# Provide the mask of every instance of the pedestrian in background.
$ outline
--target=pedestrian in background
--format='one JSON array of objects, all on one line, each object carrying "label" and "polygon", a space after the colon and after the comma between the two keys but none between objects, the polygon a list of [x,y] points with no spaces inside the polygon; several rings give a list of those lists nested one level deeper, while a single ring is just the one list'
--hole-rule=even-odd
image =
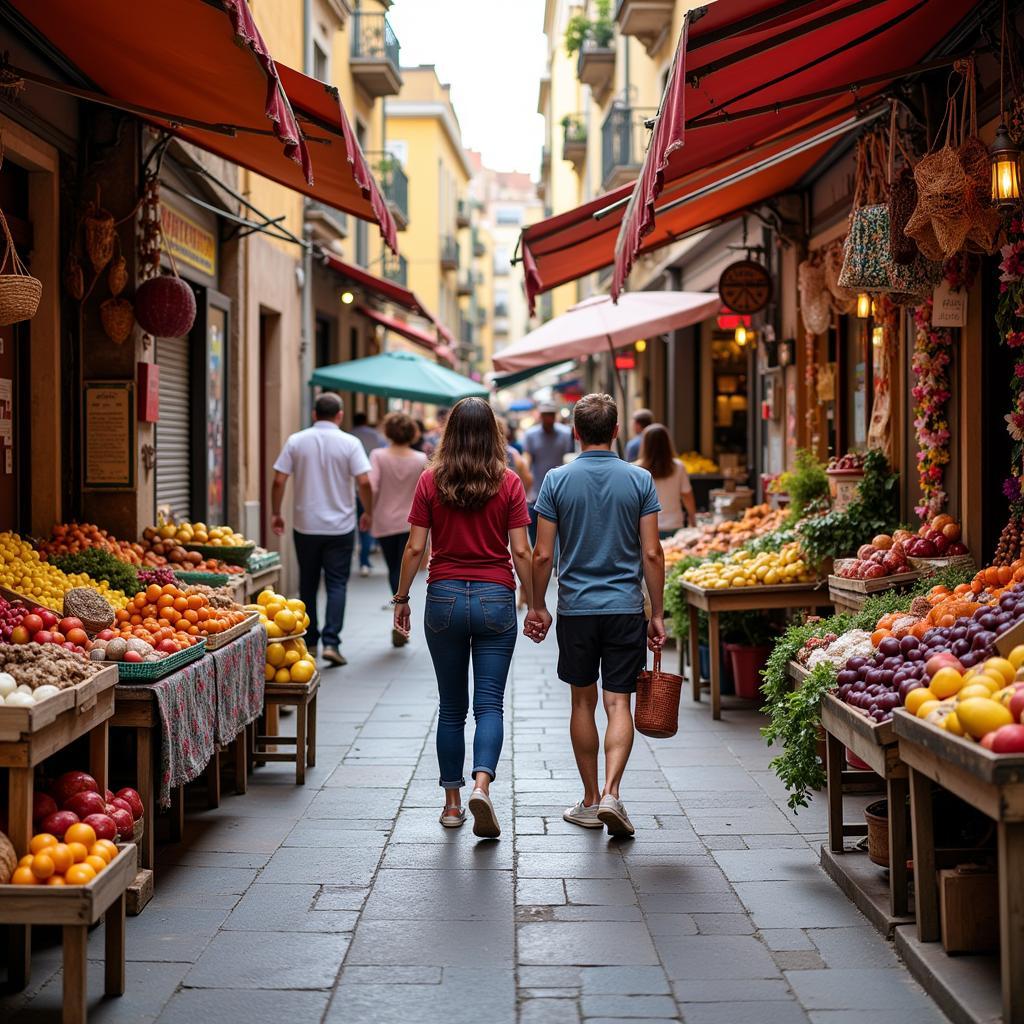
[{"label": "pedestrian in background", "polygon": [[426,439],[427,428],[423,420],[417,417],[414,421],[416,423],[418,434],[411,447],[416,451],[422,452],[428,456],[432,453],[432,449],[428,448],[428,443]]},{"label": "pedestrian in background", "polygon": [[653,423],[642,432],[640,454],[635,464],[651,473],[655,484],[661,509],[658,515],[659,534],[663,539],[673,535],[684,526],[684,507],[689,525],[696,525],[697,510],[690,480],[686,469],[676,455],[668,429],[664,425]]},{"label": "pedestrian in background", "polygon": [[503,744],[503,705],[505,685],[517,637],[514,567],[530,598],[531,569],[526,498],[521,480],[507,465],[507,441],[489,405],[480,398],[466,398],[452,408],[437,454],[418,482],[410,516],[411,532],[404,554],[399,588],[393,599],[395,628],[408,637],[411,619],[409,590],[423,559],[429,531],[431,550],[424,621],[426,638],[437,679],[439,695],[437,746],[440,785],[445,791],[445,805],[439,823],[452,828],[463,825],[466,813],[461,804],[461,787],[465,785],[465,723],[469,706],[469,665],[473,665],[473,710],[476,726],[473,744],[474,787],[468,803],[477,837],[497,838],[501,831],[489,793]]},{"label": "pedestrian in background", "polygon": [[636,462],[640,455],[641,442],[643,431],[654,422],[653,413],[648,409],[642,409],[635,410],[632,419],[632,428],[634,436],[627,442],[625,450],[625,458],[627,462]]},{"label": "pedestrian in background", "polygon": [[530,544],[536,544],[537,518],[535,504],[547,473],[552,469],[562,466],[566,457],[576,451],[572,429],[557,422],[558,410],[554,404],[544,403],[539,408],[540,423],[526,432],[523,442],[524,452],[533,479],[527,493],[530,518]]},{"label": "pedestrian in background", "polygon": [[[546,636],[552,621],[544,600],[552,569],[556,537],[560,547],[557,609],[558,677],[571,686],[570,738],[583,785],[583,798],[563,813],[564,820],[588,829],[606,826],[612,835],[632,835],[635,831],[620,797],[620,784],[633,744],[631,697],[646,661],[645,645],[658,651],[666,639],[663,618],[664,558],[658,534],[659,502],[651,474],[620,459],[610,448],[618,433],[618,411],[611,395],[589,394],[575,404],[574,430],[582,451],[572,463],[548,472],[535,507],[539,516],[537,543],[533,556],[533,601],[523,632],[538,643]],[[599,735],[595,720],[599,677],[608,721],[604,739],[605,787],[598,784]],[[642,580],[646,582],[653,603],[650,622],[645,621]]]},{"label": "pedestrian in background", "polygon": [[[372,451],[384,446],[386,442],[379,432],[369,424],[367,414],[363,412],[356,412],[353,417],[353,427],[352,434],[358,438],[362,444],[365,453],[368,458]],[[369,530],[359,529],[359,559],[360,575],[366,577],[370,575],[371,567],[371,557],[374,545],[373,536]],[[364,509],[361,503],[357,500],[357,512],[361,518]]]},{"label": "pedestrian in background", "polygon": [[[359,521],[360,528],[369,529],[373,507],[373,497],[369,479],[370,465],[359,438],[342,430],[343,404],[337,394],[323,393],[315,401],[313,426],[289,436],[274,465],[275,477],[272,486],[272,530],[281,536],[285,529],[282,506],[288,479],[294,475],[293,537],[299,568],[299,590],[310,620],[306,636],[306,645],[315,656],[319,640],[323,639],[323,659],[333,665],[347,664],[340,650],[347,592],[357,525],[355,488],[365,510]],[[325,580],[327,595],[323,632],[319,628],[317,600],[321,577]]]},{"label": "pedestrian in background", "polygon": [[424,450],[428,456],[432,456],[439,446],[445,427],[450,410],[444,407],[439,407],[436,412],[434,428],[424,435]]},{"label": "pedestrian in background", "polygon": [[[386,562],[391,593],[399,594],[402,555],[409,537],[408,517],[418,481],[427,464],[426,455],[411,448],[419,433],[416,422],[403,412],[391,412],[384,418],[383,427],[388,443],[386,447],[374,449],[370,454],[370,480],[374,498],[372,532],[378,542]],[[393,627],[392,632],[392,644],[396,647],[405,646],[407,637]]]}]

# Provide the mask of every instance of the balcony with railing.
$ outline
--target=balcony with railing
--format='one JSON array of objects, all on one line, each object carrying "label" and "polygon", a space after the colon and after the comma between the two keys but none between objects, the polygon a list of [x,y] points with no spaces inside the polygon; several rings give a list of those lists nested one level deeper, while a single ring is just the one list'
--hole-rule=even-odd
[{"label": "balcony with railing", "polygon": [[365,153],[399,230],[404,230],[408,227],[409,219],[408,192],[408,178],[398,158],[390,153],[377,151]]},{"label": "balcony with railing", "polygon": [[353,12],[350,27],[351,36],[350,65],[354,77],[364,90],[372,97],[396,95],[401,90],[402,80],[400,69],[400,44],[385,14],[358,10]]},{"label": "balcony with railing", "polygon": [[440,262],[442,270],[457,270],[460,264],[460,259],[459,244],[453,236],[445,235],[441,237],[440,248]]},{"label": "balcony with railing", "polygon": [[472,236],[472,254],[474,258],[483,258],[486,254],[486,245],[479,233],[474,228]]},{"label": "balcony with railing", "polygon": [[615,19],[622,35],[635,37],[644,45],[649,54],[653,54],[664,40],[671,27],[676,0],[619,0],[615,12]]},{"label": "balcony with railing", "polygon": [[580,47],[577,62],[577,77],[581,83],[589,85],[600,102],[604,99],[613,83],[615,74],[616,52],[613,44],[601,45],[591,41],[586,41]]},{"label": "balcony with railing", "polygon": [[461,297],[472,295],[474,288],[474,280],[472,272],[465,268],[461,268],[458,273],[456,285],[457,295]]},{"label": "balcony with railing", "polygon": [[509,307],[507,302],[501,301],[500,300],[495,302],[494,309],[494,315],[495,319],[504,319],[508,317],[509,313]]},{"label": "balcony with railing", "polygon": [[586,120],[583,114],[569,114],[562,119],[563,135],[563,155],[564,159],[571,161],[577,170],[580,170],[586,158],[588,133]]},{"label": "balcony with railing", "polygon": [[382,262],[382,274],[384,278],[404,287],[408,287],[408,270],[407,261],[404,256],[394,254],[385,247]]},{"label": "balcony with railing", "polygon": [[461,229],[469,227],[471,223],[471,204],[469,200],[464,198],[457,201],[456,214],[456,226]]},{"label": "balcony with railing", "polygon": [[348,214],[313,200],[308,200],[306,207],[306,222],[317,241],[329,243],[336,240],[347,238],[350,230]]},{"label": "balcony with railing", "polygon": [[638,175],[643,162],[650,134],[644,123],[657,113],[654,108],[639,108],[616,104],[611,109],[602,127],[602,189],[606,191],[634,180]]}]

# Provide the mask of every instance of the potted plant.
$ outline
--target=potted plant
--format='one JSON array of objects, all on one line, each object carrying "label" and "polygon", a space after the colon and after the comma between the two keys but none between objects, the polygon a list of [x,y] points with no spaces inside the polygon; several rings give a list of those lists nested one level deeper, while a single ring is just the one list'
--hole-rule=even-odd
[{"label": "potted plant", "polygon": [[724,648],[731,662],[733,679],[736,695],[744,699],[753,700],[758,699],[761,680],[761,672],[772,651],[773,644],[778,636],[778,628],[761,612],[753,611],[732,614],[724,618],[723,626]]}]

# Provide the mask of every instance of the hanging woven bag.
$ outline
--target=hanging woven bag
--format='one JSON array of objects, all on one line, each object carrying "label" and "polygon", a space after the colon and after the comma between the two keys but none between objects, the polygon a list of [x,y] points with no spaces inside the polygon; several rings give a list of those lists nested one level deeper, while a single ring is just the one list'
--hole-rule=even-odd
[{"label": "hanging woven bag", "polygon": [[824,269],[826,286],[830,294],[832,308],[838,315],[844,315],[852,312],[856,304],[857,292],[852,289],[841,287],[838,283],[843,264],[845,239],[837,239],[825,247],[822,253],[822,264]]},{"label": "hanging woven bag", "polygon": [[886,267],[888,253],[889,217],[885,184],[876,160],[876,135],[870,134],[858,143],[854,199],[850,219],[850,229],[844,244],[842,269],[838,281],[839,286],[859,292],[882,292],[891,289]]},{"label": "hanging woven bag", "polygon": [[677,733],[679,704],[682,682],[682,676],[661,672],[661,650],[654,653],[654,670],[640,672],[637,681],[637,694],[634,716],[635,726],[642,734],[654,738],[669,738]]},{"label": "hanging woven bag", "polygon": [[0,209],[0,224],[2,228],[6,247],[3,260],[0,264],[0,327],[32,319],[37,312],[42,293],[42,284],[40,280],[30,275],[18,254],[5,216]]},{"label": "hanging woven bag", "polygon": [[[917,188],[912,169],[912,162],[900,139],[896,116],[896,102],[892,106],[889,134],[888,174],[889,182],[889,217],[890,225],[889,246],[891,262],[903,265],[912,263],[919,253],[916,242],[905,233],[906,225],[917,205]],[[905,162],[899,172],[895,172],[894,157],[897,147]]]},{"label": "hanging woven bag", "polygon": [[97,203],[89,203],[88,211],[83,218],[86,251],[95,274],[99,274],[109,263],[113,256],[116,236],[116,225],[113,215],[108,211],[100,207],[97,196]]},{"label": "hanging woven bag", "polygon": [[800,303],[800,312],[807,330],[814,334],[822,334],[827,330],[831,321],[832,311],[829,292],[826,285],[824,268],[820,262],[805,260],[798,266],[798,287]]}]

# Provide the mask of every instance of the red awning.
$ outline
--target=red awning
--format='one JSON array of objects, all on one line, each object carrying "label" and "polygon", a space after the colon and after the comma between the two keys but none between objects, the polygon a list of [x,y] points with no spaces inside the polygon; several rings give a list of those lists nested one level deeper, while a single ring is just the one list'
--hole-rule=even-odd
[{"label": "red awning", "polygon": [[363,305],[359,305],[357,311],[375,323],[433,352],[437,352],[438,344],[434,336],[404,321],[383,314]]},{"label": "red awning", "polygon": [[434,317],[420,302],[413,292],[392,281],[376,276],[357,266],[347,263],[334,254],[327,252],[326,257],[327,265],[338,274],[346,278],[362,289],[412,312],[420,315],[434,322]]},{"label": "red awning", "polygon": [[[335,90],[274,62],[256,26],[246,0],[164,0],[160,3],[126,3],[122,0],[11,0],[12,7],[99,90],[100,95],[60,83],[59,88],[85,99],[103,99],[228,160],[330,206],[378,224],[387,245],[396,250],[396,227],[360,150]],[[46,80],[26,72],[27,83],[46,84]]]},{"label": "red awning", "polygon": [[[824,123],[830,113],[850,105],[850,92],[861,106],[897,78],[913,72],[974,6],[971,0],[800,0],[782,4],[765,0],[718,0],[683,34],[661,108],[669,115],[656,128],[656,143],[650,147],[642,174],[643,189],[632,202],[629,227],[623,230],[620,283],[636,253],[657,247],[643,237],[651,228],[653,203],[663,187],[677,195],[690,190],[692,175],[713,173],[722,163],[765,146],[808,125]],[[630,185],[564,215],[569,224],[559,228],[554,217],[530,228],[522,235],[530,296],[613,263],[614,242],[625,213],[621,208],[595,228],[584,223],[594,213],[633,194]],[[582,236],[586,250],[572,271],[564,265],[566,244]],[[679,227],[660,232],[662,245],[681,234]],[[801,141],[797,133],[790,136],[790,145]]]}]

